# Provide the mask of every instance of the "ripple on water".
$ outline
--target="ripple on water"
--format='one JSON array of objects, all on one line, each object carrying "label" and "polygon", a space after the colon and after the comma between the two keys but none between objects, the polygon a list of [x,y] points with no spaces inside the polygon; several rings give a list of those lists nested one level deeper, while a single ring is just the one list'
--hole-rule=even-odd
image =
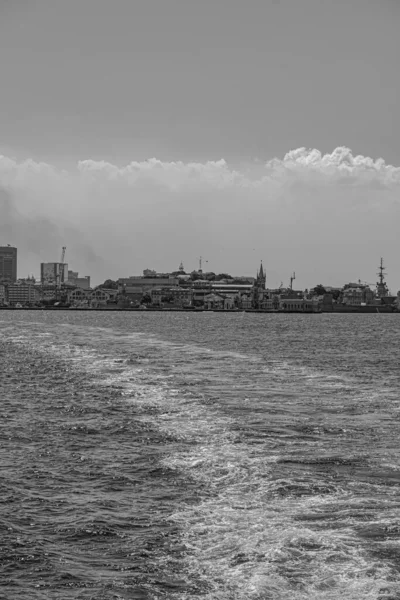
[{"label": "ripple on water", "polygon": [[[275,358],[264,357],[255,343],[264,333],[253,330],[253,346],[230,324],[219,341],[222,346],[235,339],[239,353],[175,341],[178,331],[165,328],[171,339],[104,327],[54,326],[49,322],[36,324],[22,334],[17,323],[1,334],[0,349],[5,360],[5,376],[1,379],[5,400],[3,475],[4,537],[10,558],[2,555],[0,565],[9,598],[50,598],[177,598],[263,599],[400,598],[398,563],[398,469],[396,405],[397,379],[389,387],[377,379],[352,374],[338,354],[334,356],[335,372],[329,364],[308,364],[309,355],[284,357],[291,349],[282,339],[291,329],[280,330],[274,341]],[[323,331],[317,337],[304,330],[305,345],[325,342]],[[212,317],[202,324],[212,346]]]}]

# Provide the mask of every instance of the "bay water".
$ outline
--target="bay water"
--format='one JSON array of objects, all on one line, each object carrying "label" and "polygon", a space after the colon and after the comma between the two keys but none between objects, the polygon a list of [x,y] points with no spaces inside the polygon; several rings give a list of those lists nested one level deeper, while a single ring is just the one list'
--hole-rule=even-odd
[{"label": "bay water", "polygon": [[210,600],[400,599],[400,315],[329,315],[157,312],[0,311],[0,597],[9,600],[203,599]]}]

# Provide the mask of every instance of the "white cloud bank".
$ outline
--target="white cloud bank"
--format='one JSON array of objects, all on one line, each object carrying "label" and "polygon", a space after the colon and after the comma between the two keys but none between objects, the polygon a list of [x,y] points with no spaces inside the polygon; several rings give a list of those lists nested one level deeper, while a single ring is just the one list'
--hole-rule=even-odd
[{"label": "white cloud bank", "polygon": [[231,168],[224,159],[204,163],[164,162],[154,158],[120,167],[104,161],[83,160],[71,171],[61,170],[49,164],[30,160],[19,162],[0,155],[0,243],[15,243],[20,249],[21,274],[38,271],[39,261],[57,259],[62,245],[67,245],[68,261],[73,268],[93,275],[96,281],[136,273],[147,267],[162,270],[175,269],[182,258],[187,269],[196,268],[199,254],[207,258],[209,270],[248,274],[253,272],[263,257],[271,285],[286,282],[291,272],[296,269],[299,286],[304,287],[317,283],[338,284],[357,278],[373,282],[380,256],[384,256],[390,273],[389,282],[395,290],[400,287],[398,230],[400,223],[400,168],[387,164],[382,160],[353,154],[348,148],[341,147],[328,154],[302,148],[288,152],[283,159],[274,159],[262,166],[253,163],[239,169]]},{"label": "white cloud bank", "polygon": [[265,164],[266,175],[258,179],[251,179],[244,174],[230,168],[224,159],[202,163],[163,162],[155,158],[140,162],[135,161],[122,168],[104,161],[83,160],[78,163],[78,169],[82,174],[95,176],[100,174],[112,181],[122,180],[131,185],[148,180],[156,182],[174,190],[188,185],[207,184],[217,188],[223,188],[231,186],[248,187],[256,187],[273,179],[281,178],[283,183],[289,175],[302,175],[307,177],[318,174],[334,180],[351,179],[360,184],[374,180],[383,185],[400,184],[400,168],[388,165],[380,158],[376,160],[361,155],[353,156],[351,150],[345,147],[338,147],[332,153],[323,155],[319,150],[302,148],[288,152],[283,159],[274,159]]}]

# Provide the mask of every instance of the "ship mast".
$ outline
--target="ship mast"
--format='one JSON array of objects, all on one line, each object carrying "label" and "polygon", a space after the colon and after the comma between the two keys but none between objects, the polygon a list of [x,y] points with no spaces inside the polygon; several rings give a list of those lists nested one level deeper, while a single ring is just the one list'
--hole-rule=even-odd
[{"label": "ship mast", "polygon": [[379,271],[378,274],[380,286],[384,284],[384,274],[385,268],[383,265],[383,258],[381,258],[380,261]]},{"label": "ship mast", "polygon": [[382,259],[381,257],[380,262],[379,270],[377,274],[379,278],[379,280],[376,287],[378,297],[382,297],[387,296],[389,292],[388,291],[387,285],[384,279],[385,279],[385,270],[386,270],[383,263],[383,257]]}]

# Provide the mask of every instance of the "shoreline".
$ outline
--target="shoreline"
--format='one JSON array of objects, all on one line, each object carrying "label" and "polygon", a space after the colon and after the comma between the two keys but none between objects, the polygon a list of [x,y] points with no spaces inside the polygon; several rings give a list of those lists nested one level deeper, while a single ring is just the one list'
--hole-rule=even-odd
[{"label": "shoreline", "polygon": [[135,308],[110,308],[102,307],[90,308],[78,307],[74,308],[68,307],[0,307],[0,311],[46,311],[93,312],[137,312],[141,313],[156,312],[167,312],[208,313],[212,312],[233,314],[236,313],[277,314],[305,314],[309,315],[326,314],[389,314],[400,314],[399,310],[392,310],[390,306],[384,306],[350,307],[342,307],[331,310],[311,311],[293,310],[289,311],[281,310],[239,309],[209,309],[199,308],[195,309],[191,308],[149,308],[145,309]]}]

